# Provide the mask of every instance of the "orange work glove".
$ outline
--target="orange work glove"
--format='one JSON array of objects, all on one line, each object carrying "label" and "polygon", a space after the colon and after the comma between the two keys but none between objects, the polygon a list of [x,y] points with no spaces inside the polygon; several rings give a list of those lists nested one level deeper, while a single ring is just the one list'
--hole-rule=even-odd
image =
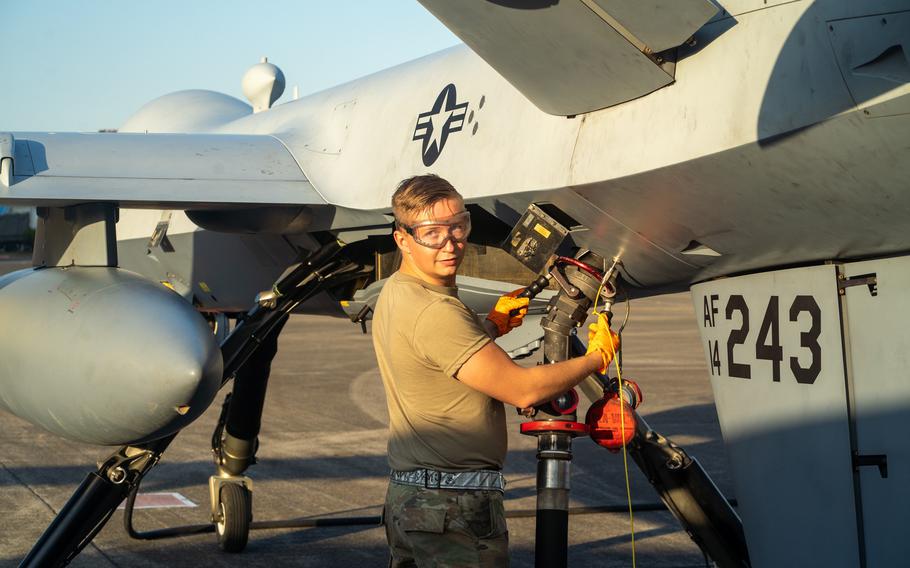
[{"label": "orange work glove", "polygon": [[498,331],[499,336],[505,335],[512,329],[521,325],[526,314],[529,303],[529,298],[517,298],[516,296],[525,290],[521,288],[500,297],[495,305],[486,317],[486,319],[494,323]]},{"label": "orange work glove", "polygon": [[605,374],[608,367],[613,360],[615,353],[619,349],[620,341],[619,336],[609,328],[609,324],[605,313],[598,313],[597,322],[589,325],[589,341],[586,353],[597,352],[602,356],[603,362],[603,366],[597,371],[601,374]]}]

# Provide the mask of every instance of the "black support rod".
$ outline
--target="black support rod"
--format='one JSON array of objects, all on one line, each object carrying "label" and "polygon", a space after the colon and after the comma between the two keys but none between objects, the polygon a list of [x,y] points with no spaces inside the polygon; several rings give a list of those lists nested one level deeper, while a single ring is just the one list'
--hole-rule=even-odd
[{"label": "black support rod", "polygon": [[116,484],[94,472],[90,472],[20,564],[20,568],[55,568],[65,565],[80,552],[104,525],[118,505],[126,497],[131,488],[127,483]]},{"label": "black support rod", "polygon": [[89,473],[20,564],[20,568],[45,567],[55,568],[67,565],[97,534],[145,473],[156,464],[159,456],[173,439],[174,434],[141,447],[123,446],[115,452],[94,472]]}]

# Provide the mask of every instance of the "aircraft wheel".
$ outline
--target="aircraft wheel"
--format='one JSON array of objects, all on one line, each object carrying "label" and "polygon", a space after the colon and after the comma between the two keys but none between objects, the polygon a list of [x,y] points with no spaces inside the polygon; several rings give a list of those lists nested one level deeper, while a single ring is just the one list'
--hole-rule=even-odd
[{"label": "aircraft wheel", "polygon": [[222,486],[219,496],[219,517],[216,523],[216,531],[220,548],[226,552],[233,553],[242,552],[247,544],[252,516],[252,502],[251,493],[242,485],[235,483],[227,483]]}]

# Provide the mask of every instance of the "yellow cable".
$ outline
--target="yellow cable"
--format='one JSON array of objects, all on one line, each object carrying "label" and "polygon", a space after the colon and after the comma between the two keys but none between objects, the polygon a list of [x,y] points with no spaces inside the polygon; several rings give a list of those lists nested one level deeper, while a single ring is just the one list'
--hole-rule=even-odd
[{"label": "yellow cable", "polygon": [[619,388],[621,431],[624,470],[630,521],[631,546],[632,552],[632,566],[635,568],[636,564],[634,520],[632,506],[630,483],[625,435],[623,403],[623,384],[619,362],[616,358],[616,352],[612,342],[610,342],[611,350],[616,363]]},{"label": "yellow cable", "polygon": [[[630,521],[630,526],[632,557],[632,567],[636,568],[634,519],[632,505],[629,473],[626,442],[625,441],[625,435],[624,414],[622,406],[623,400],[623,382],[621,376],[621,369],[615,348],[612,341],[609,342],[614,361],[616,365],[619,388],[621,432],[625,481],[627,493],[627,498]],[[602,280],[597,292],[592,312],[597,316],[597,304],[606,281]]]}]

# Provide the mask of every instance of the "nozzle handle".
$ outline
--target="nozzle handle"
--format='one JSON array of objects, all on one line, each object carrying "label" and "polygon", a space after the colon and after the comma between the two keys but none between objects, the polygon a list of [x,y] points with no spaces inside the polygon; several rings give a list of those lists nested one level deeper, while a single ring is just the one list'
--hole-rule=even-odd
[{"label": "nozzle handle", "polygon": [[544,289],[549,285],[549,280],[548,275],[542,275],[537,278],[516,297],[532,299],[535,297]]},{"label": "nozzle handle", "polygon": [[[537,278],[520,293],[515,297],[520,298],[527,298],[530,300],[537,296],[539,293],[549,285],[549,280],[548,275],[542,275]],[[511,310],[510,315],[514,317],[517,316],[520,310],[516,309],[517,310]]]}]

